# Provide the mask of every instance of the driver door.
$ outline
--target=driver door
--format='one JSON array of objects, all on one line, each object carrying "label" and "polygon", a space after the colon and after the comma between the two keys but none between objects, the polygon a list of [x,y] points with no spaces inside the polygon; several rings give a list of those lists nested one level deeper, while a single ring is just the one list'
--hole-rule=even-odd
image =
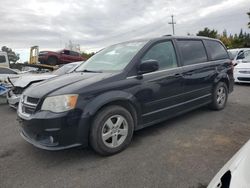
[{"label": "driver door", "polygon": [[142,75],[141,84],[141,90],[135,95],[140,102],[142,107],[142,118],[143,124],[150,123],[173,116],[177,113],[179,113],[179,104],[182,98],[181,93],[183,92],[182,83],[183,80],[182,75],[182,69],[179,65],[177,59],[175,50],[172,41],[168,40],[169,41],[158,42],[152,45],[141,59],[141,62],[148,60],[154,60],[158,61],[159,65],[159,70],[154,72],[148,73]]}]

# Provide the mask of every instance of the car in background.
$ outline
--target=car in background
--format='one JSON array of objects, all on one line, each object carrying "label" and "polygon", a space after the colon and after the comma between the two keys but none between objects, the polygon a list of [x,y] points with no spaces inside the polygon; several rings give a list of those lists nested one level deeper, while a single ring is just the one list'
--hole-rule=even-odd
[{"label": "car in background", "polygon": [[234,49],[229,49],[228,51],[230,56],[233,61],[234,66],[235,65],[242,62],[242,59],[244,59],[244,52],[250,50],[250,48],[236,48]]},{"label": "car in background", "polygon": [[238,83],[250,83],[250,50],[246,51],[242,52],[242,53],[244,57],[241,61],[241,63],[240,63],[235,66],[234,73],[235,82]]},{"label": "car in background", "polygon": [[0,82],[3,83],[8,83],[8,78],[10,78],[14,81],[18,79],[20,77],[28,73],[30,71],[20,71],[16,69],[12,69],[7,67],[1,67],[0,65]]},{"label": "car in background", "polygon": [[34,74],[28,74],[23,76],[19,78],[14,82],[13,83],[13,89],[9,90],[7,94],[7,100],[10,107],[17,108],[20,98],[20,97],[24,90],[33,85],[42,81],[58,76],[69,73],[73,72],[75,69],[83,63],[83,61],[79,62],[70,63],[65,65],[64,65],[58,69],[50,73]]},{"label": "car in background", "polygon": [[208,186],[208,188],[249,188],[250,186],[250,172],[249,174],[250,168],[250,162],[249,164],[250,158],[250,139],[224,166],[216,175],[212,180]]},{"label": "car in background", "polygon": [[52,51],[40,51],[38,57],[38,61],[42,64],[53,65],[51,66],[63,64],[80,61],[84,61],[86,59],[82,57],[80,53],[73,51],[65,49],[54,52]]}]

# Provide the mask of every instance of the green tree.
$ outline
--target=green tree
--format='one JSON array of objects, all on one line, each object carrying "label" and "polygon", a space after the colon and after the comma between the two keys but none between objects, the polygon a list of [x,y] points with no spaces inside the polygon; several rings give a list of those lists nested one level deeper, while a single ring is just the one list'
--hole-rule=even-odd
[{"label": "green tree", "polygon": [[81,52],[81,56],[87,60],[89,58],[95,54],[94,52],[89,53],[85,52]]},{"label": "green tree", "polygon": [[20,58],[18,53],[17,55],[14,51],[11,50],[13,49],[6,47],[8,46],[3,46],[1,49],[2,51],[7,53],[9,61],[12,62],[16,63]]},{"label": "green tree", "polygon": [[204,30],[198,31],[197,36],[203,36],[213,38],[218,38],[218,32],[217,31],[213,29],[213,30],[208,29],[210,28],[205,27]]}]

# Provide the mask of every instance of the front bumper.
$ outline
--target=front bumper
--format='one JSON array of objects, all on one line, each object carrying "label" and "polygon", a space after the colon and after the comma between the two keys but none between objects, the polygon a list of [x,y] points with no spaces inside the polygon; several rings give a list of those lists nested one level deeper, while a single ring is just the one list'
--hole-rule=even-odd
[{"label": "front bumper", "polygon": [[45,112],[39,112],[28,118],[23,117],[18,111],[18,118],[21,136],[28,142],[36,147],[47,150],[60,150],[74,147],[79,146],[88,146],[88,136],[89,130],[88,122],[88,118],[81,118],[78,113],[73,112],[65,113],[59,113],[61,114],[49,112],[43,111]]},{"label": "front bumper", "polygon": [[20,100],[20,95],[21,97],[20,93],[19,95],[14,94],[11,90],[7,93],[7,99],[9,106],[14,108],[17,109],[18,104]]},{"label": "front bumper", "polygon": [[239,73],[238,71],[234,73],[235,82],[244,83],[250,83],[250,72],[249,74],[241,73]]}]

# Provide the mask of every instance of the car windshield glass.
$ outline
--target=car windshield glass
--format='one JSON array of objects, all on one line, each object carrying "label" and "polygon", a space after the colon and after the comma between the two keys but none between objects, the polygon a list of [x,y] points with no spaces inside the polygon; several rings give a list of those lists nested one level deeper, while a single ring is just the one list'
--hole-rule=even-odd
[{"label": "car windshield glass", "polygon": [[250,63],[250,49],[249,51],[245,51],[244,54],[244,58],[242,60],[243,63]]},{"label": "car windshield glass", "polygon": [[139,50],[145,45],[146,41],[140,42],[142,41],[138,42],[131,42],[123,43],[111,46],[104,49],[99,52],[86,61],[83,65],[79,66],[76,70],[78,72],[82,71],[89,72],[102,72],[119,71],[123,70],[126,66],[132,59]]},{"label": "car windshield glass", "polygon": [[61,75],[65,74],[74,67],[78,66],[76,65],[78,64],[69,64],[65,65],[58,69],[53,72],[53,74],[57,75]]}]

